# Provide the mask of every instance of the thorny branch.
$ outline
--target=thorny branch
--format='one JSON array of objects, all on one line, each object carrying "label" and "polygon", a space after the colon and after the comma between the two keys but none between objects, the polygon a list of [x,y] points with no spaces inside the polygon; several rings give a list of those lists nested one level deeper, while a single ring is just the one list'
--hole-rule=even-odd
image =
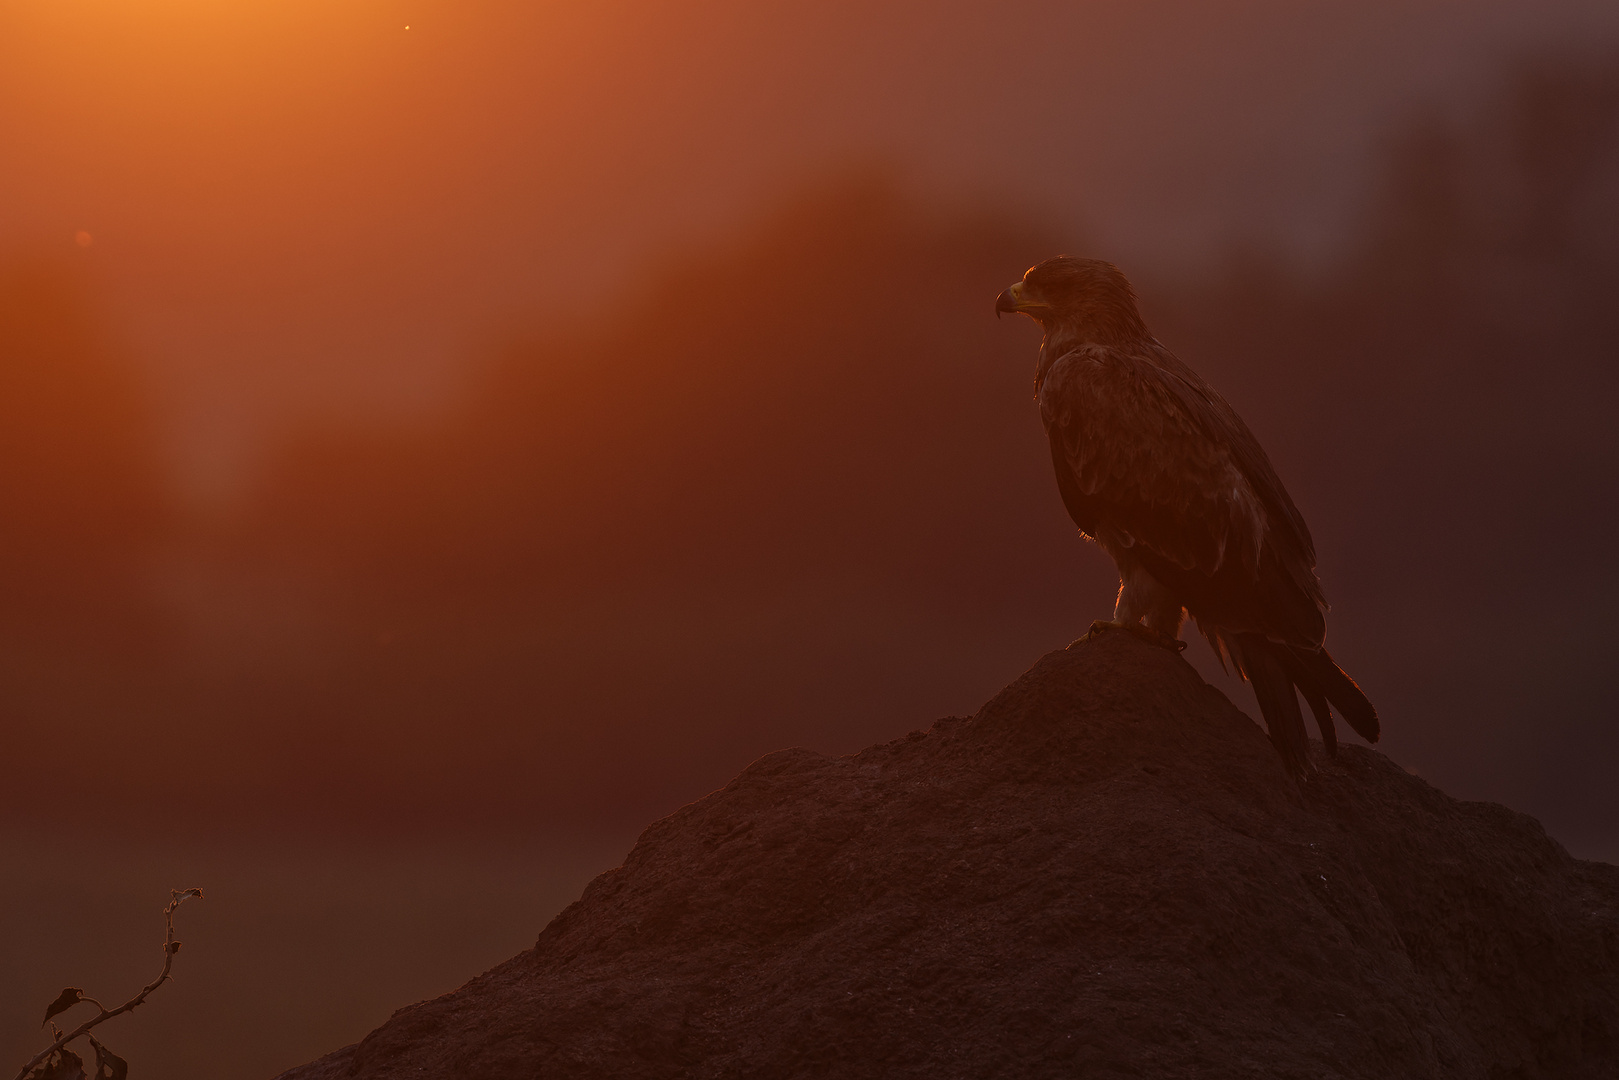
[{"label": "thorny branch", "polygon": [[180,948],[180,943],[175,937],[173,915],[179,905],[189,898],[202,898],[202,891],[196,887],[183,890],[171,890],[171,899],[164,909],[166,928],[163,966],[157,977],[126,1002],[114,1009],[107,1009],[94,999],[80,993],[76,1001],[88,1001],[97,1006],[99,1013],[66,1034],[59,1034],[54,1043],[27,1063],[18,1074],[16,1080],[26,1080],[30,1073],[48,1058],[105,1021],[132,1010],[144,1002],[149,995],[169,980],[174,957]]}]

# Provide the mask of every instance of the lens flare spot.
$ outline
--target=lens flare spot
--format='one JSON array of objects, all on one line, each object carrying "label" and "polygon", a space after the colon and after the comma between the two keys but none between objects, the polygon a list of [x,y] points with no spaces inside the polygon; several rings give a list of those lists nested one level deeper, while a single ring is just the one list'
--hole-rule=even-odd
[{"label": "lens flare spot", "polygon": [[91,246],[94,241],[91,233],[81,229],[76,232],[74,238],[76,244],[82,248],[87,248]]}]

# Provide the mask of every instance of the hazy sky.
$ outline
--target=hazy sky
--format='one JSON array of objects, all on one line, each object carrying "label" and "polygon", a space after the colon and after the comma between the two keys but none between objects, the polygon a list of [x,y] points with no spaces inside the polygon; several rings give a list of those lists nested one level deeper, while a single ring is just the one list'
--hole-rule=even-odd
[{"label": "hazy sky", "polygon": [[498,0],[5,0],[0,5],[0,257],[51,255],[80,263],[102,291],[114,332],[144,361],[176,423],[177,461],[194,487],[229,489],[259,436],[310,409],[382,414],[434,402],[468,353],[563,307],[610,308],[613,285],[638,275],[636,258],[742,227],[782,193],[863,162],[896,166],[920,194],[995,199],[1094,238],[1095,249],[1131,266],[1193,263],[1233,244],[1260,243],[1318,258],[1339,243],[1366,184],[1369,154],[1400,118],[1430,107],[1461,109],[1495,78],[1502,59],[1549,41],[1611,41],[1619,30],[1619,7],[1597,0],[1544,2],[1092,3],[827,2],[811,5],[609,2],[583,6]]},{"label": "hazy sky", "polygon": [[[1619,859],[1609,647],[1616,463],[1610,282],[1567,259],[1543,282],[1520,250],[1459,280],[1468,292],[1436,320],[1428,302],[1448,286],[1410,235],[1378,248],[1400,266],[1366,307],[1363,273],[1323,299],[1284,280],[1230,281],[1231,248],[1273,248],[1309,273],[1352,245],[1388,143],[1421,114],[1479,109],[1524,54],[1619,56],[1615,0],[1495,0],[745,3],[740,0],[0,0],[0,708],[0,750],[12,766],[0,964],[0,1049],[36,1045],[38,1010],[68,979],[89,989],[137,980],[151,923],[168,886],[202,884],[211,899],[185,912],[186,973],[126,1044],[136,1068],[179,1079],[262,1076],[362,1035],[396,1006],[442,990],[519,947],[649,819],[724,782],[750,758],[788,744],[842,752],[977,705],[1031,662],[1112,610],[1113,568],[1065,519],[1028,389],[1037,330],[991,318],[991,298],[1022,267],[1077,239],[1136,276],[1157,329],[1243,411],[1313,526],[1333,609],[1328,643],[1383,710],[1390,756],[1460,797],[1496,799],[1535,814],[1581,854]],[[148,481],[146,417],[115,378],[126,358],[148,380],[184,490],[237,513],[188,514]],[[364,425],[442,410],[466,392],[475,405],[442,423],[371,438]],[[90,328],[54,277],[9,271],[67,266],[100,320]],[[514,336],[533,341],[471,391],[466,374]],[[912,213],[912,201],[1004,207],[1006,215]],[[866,287],[893,263],[907,276],[880,309]],[[828,183],[873,166],[900,176],[896,186]],[[517,842],[479,852],[469,840],[498,827]],[[95,816],[94,834],[56,828],[66,813]],[[1461,240],[1500,241],[1498,220]]]}]

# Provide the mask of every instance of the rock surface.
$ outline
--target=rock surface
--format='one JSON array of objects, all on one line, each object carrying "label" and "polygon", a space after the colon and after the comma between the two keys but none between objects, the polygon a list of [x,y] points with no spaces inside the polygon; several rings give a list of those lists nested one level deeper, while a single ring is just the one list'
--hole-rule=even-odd
[{"label": "rock surface", "polygon": [[600,876],[542,932],[536,946],[444,997],[403,1009],[361,1042],[283,1075],[285,1080],[429,1076],[437,1078],[1000,1077],[1619,1077],[1619,866],[1573,860],[1533,819],[1492,804],[1457,802],[1373,752],[1350,746],[1303,786],[1291,782],[1261,730],[1177,656],[1118,632],[1047,656],[978,713],[842,759],[795,748],[759,759],[728,786],[650,826],[621,866]]}]

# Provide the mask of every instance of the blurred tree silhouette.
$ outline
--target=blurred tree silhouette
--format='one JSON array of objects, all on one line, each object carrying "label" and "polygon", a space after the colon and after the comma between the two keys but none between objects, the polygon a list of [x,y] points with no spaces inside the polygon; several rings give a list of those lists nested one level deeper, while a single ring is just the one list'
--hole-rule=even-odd
[{"label": "blurred tree silhouette", "polygon": [[1227,367],[1224,385],[1262,433],[1277,423],[1293,428],[1269,445],[1291,465],[1322,551],[1329,596],[1341,602],[1334,629],[1377,658],[1368,677],[1392,722],[1391,751],[1457,791],[1532,807],[1566,838],[1609,845],[1619,826],[1619,806],[1592,762],[1611,759],[1619,744],[1606,721],[1619,701],[1599,676],[1607,609],[1619,595],[1610,564],[1619,473],[1619,434],[1609,413],[1619,396],[1619,311],[1613,303],[1619,269],[1619,56],[1581,62],[1554,56],[1526,63],[1507,80],[1500,97],[1468,123],[1420,117],[1393,140],[1383,185],[1371,204],[1358,250],[1335,272],[1307,286],[1289,286],[1278,268],[1216,286],[1183,282],[1170,305],[1186,354]]},{"label": "blurred tree silhouette", "polygon": [[[916,663],[919,625],[983,623],[971,634],[998,634],[1007,614],[1056,588],[1072,592],[1086,571],[1047,491],[1041,433],[1029,424],[1028,340],[996,326],[985,300],[1022,267],[1023,252],[1052,244],[1024,225],[987,215],[921,213],[886,179],[866,175],[795,201],[735,247],[666,264],[634,266],[600,288],[605,318],[506,352],[464,409],[435,428],[360,441],[340,430],[295,446],[231,544],[287,575],[320,583],[339,633],[325,654],[365,681],[367,703],[346,709],[345,724],[367,732],[365,753],[405,758],[391,766],[413,775],[481,776],[479,797],[505,799],[542,778],[549,801],[617,808],[628,790],[689,793],[694,771],[713,780],[780,739],[859,739],[885,711],[939,706],[905,701],[883,683],[895,663]],[[946,685],[931,696],[945,701],[961,681],[954,655],[921,660]],[[1024,529],[1029,506],[1054,528]],[[633,654],[634,676],[614,674]]]},{"label": "blurred tree silhouette", "polygon": [[[0,749],[21,775],[5,796],[8,808],[57,820],[130,806],[145,782],[134,770],[164,745],[151,737],[150,717],[170,700],[166,621],[150,586],[155,554],[175,523],[156,463],[152,417],[129,368],[102,338],[80,284],[62,267],[35,264],[0,268],[0,719]],[[88,785],[81,795],[63,792],[64,762]]]},{"label": "blurred tree silhouette", "polygon": [[[114,358],[99,337],[81,291],[64,271],[37,265],[0,271],[0,504],[6,508],[0,519],[0,590],[0,621],[14,644],[52,626],[79,639],[108,623],[108,612],[135,601],[142,572],[166,512],[155,461],[152,420],[127,367]],[[114,618],[109,631],[128,631]]]},{"label": "blurred tree silhouette", "polygon": [[[0,709],[4,752],[48,791],[61,754],[104,763],[104,796],[118,799],[138,786],[121,757],[142,738],[139,723],[165,694],[164,619],[150,588],[153,557],[173,519],[156,464],[152,418],[127,365],[103,341],[80,285],[63,268],[35,264],[0,269]],[[11,792],[11,800],[65,812],[71,802],[24,783]]]}]

